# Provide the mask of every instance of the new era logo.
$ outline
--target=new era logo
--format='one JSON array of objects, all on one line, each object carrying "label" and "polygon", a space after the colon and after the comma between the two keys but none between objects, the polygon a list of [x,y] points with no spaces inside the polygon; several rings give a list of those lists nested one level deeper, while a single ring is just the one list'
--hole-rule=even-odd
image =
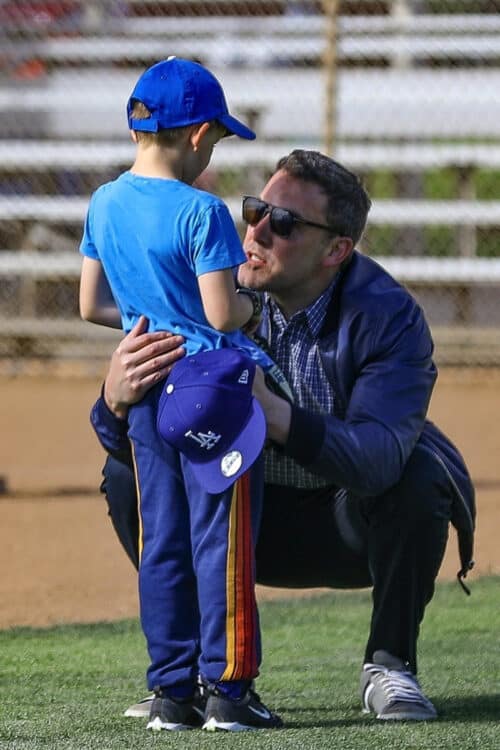
[{"label": "new era logo", "polygon": [[241,374],[238,380],[238,383],[247,385],[249,381],[249,371],[248,369],[244,369]]}]

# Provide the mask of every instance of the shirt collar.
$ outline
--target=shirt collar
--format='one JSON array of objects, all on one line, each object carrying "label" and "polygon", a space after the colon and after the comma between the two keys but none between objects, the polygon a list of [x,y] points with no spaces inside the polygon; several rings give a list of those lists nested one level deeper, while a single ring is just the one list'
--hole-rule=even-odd
[{"label": "shirt collar", "polygon": [[299,322],[304,317],[311,333],[316,339],[319,335],[338,278],[338,273],[330,284],[321,295],[308,306],[302,310],[297,311],[288,322],[269,293],[265,292],[265,301],[269,309],[271,320],[283,329],[289,324],[295,321]]}]

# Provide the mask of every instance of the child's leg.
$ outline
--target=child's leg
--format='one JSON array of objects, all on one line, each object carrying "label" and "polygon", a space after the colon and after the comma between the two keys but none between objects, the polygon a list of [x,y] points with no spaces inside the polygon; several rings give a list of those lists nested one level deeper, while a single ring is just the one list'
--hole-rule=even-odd
[{"label": "child's leg", "polygon": [[151,662],[148,672],[148,688],[153,689],[159,687],[166,688],[172,697],[186,698],[194,691],[198,670],[199,638],[199,616],[195,575],[193,570],[188,501],[186,497],[178,453],[158,437],[156,430],[156,388],[152,393],[131,410],[129,421],[139,498],[140,530],[140,551],[139,584],[141,623],[146,639]]},{"label": "child's leg", "polygon": [[198,585],[199,606],[201,615],[201,637],[200,674],[210,683],[241,681],[243,687],[257,676],[261,658],[259,621],[255,598],[255,547],[262,506],[263,476],[262,458],[227,491],[217,495],[207,493],[195,480],[187,463],[183,461],[184,478],[191,511],[191,534],[194,566]]}]

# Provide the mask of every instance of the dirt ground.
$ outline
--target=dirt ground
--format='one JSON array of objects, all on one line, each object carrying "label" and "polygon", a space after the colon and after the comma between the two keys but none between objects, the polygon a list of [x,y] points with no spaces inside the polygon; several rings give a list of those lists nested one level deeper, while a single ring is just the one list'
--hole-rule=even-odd
[{"label": "dirt ground", "polygon": [[[88,411],[100,389],[100,375],[63,377],[61,373],[48,376],[41,367],[39,374],[16,376],[0,372],[0,412],[2,431],[0,446],[0,475],[7,491],[0,495],[0,568],[3,572],[0,581],[0,628],[22,625],[45,625],[66,622],[89,622],[137,616],[136,575],[117,541],[106,513],[105,503],[97,491],[104,456],[89,426]],[[466,459],[477,487],[478,519],[476,550],[476,567],[469,580],[483,574],[500,574],[500,371],[451,371],[443,370],[440,375],[431,404],[430,416],[456,442]],[[456,537],[452,529],[441,579],[453,578],[458,568]],[[259,588],[259,597],[280,596],[284,591]]]}]

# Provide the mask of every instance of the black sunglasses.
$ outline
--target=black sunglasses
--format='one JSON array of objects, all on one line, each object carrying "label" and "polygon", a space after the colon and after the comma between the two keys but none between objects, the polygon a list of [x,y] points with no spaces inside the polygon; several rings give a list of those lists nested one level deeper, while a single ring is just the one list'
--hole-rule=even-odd
[{"label": "black sunglasses", "polygon": [[278,236],[284,238],[288,238],[296,224],[307,225],[323,229],[336,234],[339,232],[333,227],[303,219],[295,215],[291,210],[275,206],[255,197],[248,196],[244,196],[242,204],[242,217],[245,222],[251,226],[255,226],[267,215],[269,215],[270,225],[271,231]]}]

